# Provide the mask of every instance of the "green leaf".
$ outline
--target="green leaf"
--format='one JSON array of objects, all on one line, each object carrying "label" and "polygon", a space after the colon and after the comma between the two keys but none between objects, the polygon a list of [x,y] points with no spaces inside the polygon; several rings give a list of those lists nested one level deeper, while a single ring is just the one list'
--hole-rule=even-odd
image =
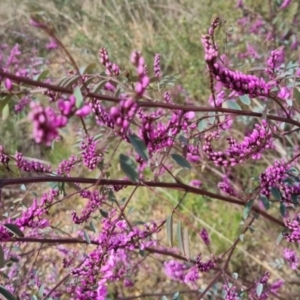
[{"label": "green leaf", "polygon": [[260,196],[260,200],[261,200],[265,209],[268,210],[270,207],[270,203],[266,196],[261,194]]},{"label": "green leaf", "polygon": [[14,224],[4,224],[3,226],[9,231],[18,237],[24,237],[24,233],[20,230],[18,226]]},{"label": "green leaf", "polygon": [[143,140],[138,137],[137,135],[133,134],[129,134],[128,137],[135,150],[138,154],[144,161],[148,161],[149,160],[149,156],[148,153],[147,148]]},{"label": "green leaf", "polygon": [[180,166],[184,168],[191,169],[191,165],[190,164],[185,158],[178,154],[171,154],[172,159]]},{"label": "green leaf", "polygon": [[66,88],[70,88],[71,87],[78,82],[81,77],[82,76],[76,75],[74,76],[68,77],[62,81],[60,85]]},{"label": "green leaf", "polygon": [[84,67],[81,67],[80,69],[80,73],[81,75],[85,74],[89,74],[93,73],[93,71],[97,66],[98,65],[94,62],[95,63],[91,63]]},{"label": "green leaf", "polygon": [[92,219],[90,222],[90,229],[94,232],[96,233],[97,231],[97,229]]},{"label": "green leaf", "polygon": [[281,194],[278,188],[274,187],[272,187],[271,190],[271,192],[273,196],[277,201],[281,201]]},{"label": "green leaf", "polygon": [[280,212],[283,218],[284,217],[286,216],[286,208],[283,202],[281,202],[280,205]]},{"label": "green leaf", "polygon": [[163,297],[162,295],[162,300],[168,300],[168,298],[164,295]]},{"label": "green leaf", "polygon": [[239,104],[234,101],[230,100],[229,100],[226,102],[228,106],[228,108],[236,110],[242,110]]},{"label": "green leaf", "polygon": [[244,210],[243,211],[243,218],[246,219],[247,219],[248,216],[250,212],[254,202],[254,200],[250,200],[245,206]]},{"label": "green leaf", "polygon": [[206,127],[206,123],[207,125],[206,119],[203,119],[199,121],[198,125],[198,129],[201,133]]},{"label": "green leaf", "polygon": [[97,93],[98,92],[103,88],[107,81],[108,80],[102,80],[104,81],[100,81],[99,83],[95,85],[93,89],[93,93]]},{"label": "green leaf", "polygon": [[183,255],[186,253],[184,253],[183,238],[182,233],[181,222],[178,222],[177,227],[177,239],[179,247],[180,250]]},{"label": "green leaf", "polygon": [[248,94],[244,94],[244,95],[239,96],[240,100],[246,105],[250,105],[251,104],[251,100]]},{"label": "green leaf", "polygon": [[4,251],[1,245],[0,246],[0,268],[3,268],[5,266],[5,262]]},{"label": "green leaf", "polygon": [[263,289],[263,284],[262,283],[258,283],[256,289],[256,293],[258,297],[260,297],[262,293]]},{"label": "green leaf", "polygon": [[45,70],[43,71],[39,74],[35,75],[33,78],[33,80],[39,81],[44,79],[49,75],[50,71],[49,70]]},{"label": "green leaf", "polygon": [[83,102],[83,96],[81,92],[81,90],[79,86],[77,86],[74,90],[74,95],[76,99],[76,108],[80,108],[82,106]]},{"label": "green leaf", "polygon": [[190,250],[189,241],[188,228],[186,228],[188,227],[184,228],[183,235],[183,240],[184,252],[187,259],[188,260],[190,260]]},{"label": "green leaf", "polygon": [[84,230],[83,233],[84,231],[84,237],[86,242],[89,244],[91,243],[88,233]]},{"label": "green leaf", "polygon": [[243,243],[244,238],[244,234],[241,234],[239,237],[239,238]]},{"label": "green leaf", "polygon": [[276,245],[279,245],[281,241],[283,238],[283,233],[281,232],[278,236],[276,240]]},{"label": "green leaf", "polygon": [[120,154],[119,159],[120,164],[121,168],[123,171],[132,182],[136,182],[136,184],[139,180],[138,172],[137,172],[135,164],[133,160],[129,157],[123,154]]},{"label": "green leaf", "polygon": [[7,120],[7,119],[9,115],[9,105],[8,103],[3,107],[2,112],[2,119],[3,121]]},{"label": "green leaf", "polygon": [[117,200],[113,192],[113,191],[110,190],[108,193],[108,200],[112,202],[117,202]]},{"label": "green leaf", "polygon": [[179,300],[180,299],[179,296],[179,292],[176,292],[173,296],[173,300]]},{"label": "green leaf", "polygon": [[166,225],[167,235],[167,239],[170,246],[171,247],[173,247],[173,216],[172,214],[167,216]]},{"label": "green leaf", "polygon": [[105,211],[101,209],[100,208],[100,213],[102,217],[107,218],[108,218],[108,213]]},{"label": "green leaf", "polygon": [[39,289],[38,293],[39,297],[43,297],[44,293],[44,286],[45,288],[44,284],[42,284]]},{"label": "green leaf", "polygon": [[17,298],[2,286],[0,286],[0,293],[5,299],[10,300],[17,300]]}]

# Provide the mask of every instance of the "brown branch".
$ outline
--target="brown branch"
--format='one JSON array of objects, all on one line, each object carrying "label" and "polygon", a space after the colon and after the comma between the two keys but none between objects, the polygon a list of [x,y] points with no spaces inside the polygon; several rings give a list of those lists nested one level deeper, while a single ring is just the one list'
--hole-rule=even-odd
[{"label": "brown branch", "polygon": [[[163,108],[173,110],[179,110],[187,112],[189,111],[200,112],[220,112],[238,115],[250,116],[262,118],[262,113],[258,113],[250,111],[246,111],[236,110],[226,108],[204,107],[195,106],[179,105],[170,104],[159,102],[152,102],[140,101],[137,103],[139,107],[158,108]],[[73,94],[73,90],[55,85],[33,80],[25,77],[17,76],[13,74],[4,71],[0,69],[0,76],[11,79],[11,80],[19,83],[21,82],[31,86],[42,87],[52,91],[57,92],[69,94]],[[95,99],[108,101],[118,103],[121,101],[119,98],[95,93],[88,93],[83,91],[83,97],[90,97]],[[273,115],[267,115],[268,119],[295,125],[300,127],[300,122],[297,121],[290,118],[286,118]]]},{"label": "brown branch", "polygon": [[[101,179],[97,185],[113,185],[136,186],[142,186],[157,187],[169,189],[173,189],[188,192],[195,194],[206,196],[211,198],[242,206],[244,206],[245,202],[237,199],[210,192],[209,191],[193,187],[180,182],[173,183],[163,182],[142,181],[138,183],[135,183],[128,180],[119,180]],[[64,182],[94,184],[98,182],[98,180],[93,178],[73,177],[51,176],[43,176],[41,177],[19,178],[0,179],[0,186],[32,183],[43,182]],[[262,210],[257,206],[255,206],[251,209],[270,221],[284,227],[284,223]]]}]

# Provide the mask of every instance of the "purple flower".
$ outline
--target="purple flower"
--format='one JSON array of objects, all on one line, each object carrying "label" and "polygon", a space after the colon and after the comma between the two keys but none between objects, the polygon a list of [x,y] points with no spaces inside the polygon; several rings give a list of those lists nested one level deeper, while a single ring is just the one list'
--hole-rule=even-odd
[{"label": "purple flower", "polygon": [[299,258],[294,250],[287,248],[284,249],[284,253],[283,255],[284,257],[289,263],[292,270],[296,270],[298,268],[299,264]]},{"label": "purple flower", "polygon": [[206,229],[204,228],[203,228],[200,233],[200,236],[203,241],[205,245],[209,245],[210,244],[210,240],[209,235]]},{"label": "purple flower", "polygon": [[283,0],[282,5],[281,3],[280,9],[285,9],[286,8],[291,4],[292,0]]},{"label": "purple flower", "polygon": [[160,76],[161,69],[160,68],[160,54],[156,54],[154,60],[154,72],[156,77],[159,78]]}]

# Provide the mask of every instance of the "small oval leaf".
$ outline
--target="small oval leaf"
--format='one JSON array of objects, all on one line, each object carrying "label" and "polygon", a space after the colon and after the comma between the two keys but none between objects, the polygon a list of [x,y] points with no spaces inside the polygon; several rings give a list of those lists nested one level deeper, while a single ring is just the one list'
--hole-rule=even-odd
[{"label": "small oval leaf", "polygon": [[248,94],[246,94],[239,96],[239,97],[243,104],[244,103],[245,105],[249,105],[251,104],[251,100]]},{"label": "small oval leaf", "polygon": [[17,300],[17,298],[6,289],[2,286],[0,286],[0,293],[5,299],[10,300]]},{"label": "small oval leaf", "polygon": [[191,165],[185,158],[178,154],[171,154],[172,159],[180,166],[184,168],[191,169]]},{"label": "small oval leaf", "polygon": [[83,102],[83,96],[81,92],[81,90],[79,86],[77,86],[74,90],[74,95],[76,99],[76,104],[75,102],[76,108],[80,108],[82,106]]},{"label": "small oval leaf", "polygon": [[250,200],[245,206],[244,210],[243,211],[243,218],[246,219],[247,219],[248,216],[250,212],[254,202],[254,200]]},{"label": "small oval leaf", "polygon": [[166,224],[167,234],[167,239],[170,246],[171,247],[173,247],[173,218],[172,214],[167,216]]},{"label": "small oval leaf", "polygon": [[3,268],[5,266],[5,262],[4,251],[1,245],[0,246],[0,268]]},{"label": "small oval leaf", "polygon": [[263,289],[263,284],[262,283],[258,283],[256,289],[256,293],[258,297],[260,297],[262,293]]},{"label": "small oval leaf", "polygon": [[139,180],[138,171],[137,173],[136,167],[132,159],[129,157],[123,154],[120,154],[119,159],[120,164],[121,168],[123,171],[131,181],[136,182],[140,181]]},{"label": "small oval leaf", "polygon": [[4,224],[3,226],[9,231],[15,235],[19,237],[24,237],[24,234],[17,225],[13,224]]},{"label": "small oval leaf", "polygon": [[227,102],[228,108],[236,110],[242,110],[239,104],[232,100],[228,100]]},{"label": "small oval leaf", "polygon": [[137,135],[133,134],[129,134],[128,137],[135,150],[138,154],[144,161],[148,161],[149,157],[148,153],[147,148],[143,140],[138,137]]}]

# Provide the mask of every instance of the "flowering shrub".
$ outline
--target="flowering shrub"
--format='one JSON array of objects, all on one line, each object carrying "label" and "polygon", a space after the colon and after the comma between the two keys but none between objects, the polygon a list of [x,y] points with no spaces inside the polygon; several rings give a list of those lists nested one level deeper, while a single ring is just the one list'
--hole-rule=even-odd
[{"label": "flowering shrub", "polygon": [[[141,52],[135,51],[129,56],[133,72],[124,72],[117,62],[112,62],[106,48],[100,48],[98,60],[105,72],[94,72],[95,66],[80,68],[50,27],[34,17],[30,20],[31,25],[46,32],[51,40],[47,47],[51,51],[61,48],[74,69],[58,79],[28,61],[26,70],[20,62],[21,50],[16,46],[8,53],[3,50],[0,71],[1,88],[0,109],[2,121],[22,113],[32,126],[32,136],[36,144],[54,149],[58,145],[64,145],[63,132],[74,132],[79,128],[71,156],[60,161],[58,165],[28,157],[19,151],[9,153],[3,140],[0,146],[0,164],[6,176],[0,180],[0,189],[19,184],[24,195],[9,203],[2,201],[3,217],[0,224],[0,264],[2,276],[0,294],[6,299],[129,299],[142,275],[156,272],[148,260],[153,258],[159,261],[167,279],[187,287],[185,291],[173,290],[173,300],[186,293],[190,299],[202,299],[211,292],[225,299],[272,299],[284,295],[288,300],[296,296],[287,288],[289,281],[271,277],[270,266],[264,264],[259,276],[250,280],[232,271],[231,260],[238,246],[262,219],[273,225],[277,236],[277,245],[283,244],[282,256],[291,272],[297,272],[299,260],[295,243],[300,242],[299,185],[297,134],[299,127],[299,62],[287,61],[284,51],[286,44],[294,50],[298,47],[297,32],[291,28],[289,37],[277,38],[282,32],[273,23],[272,32],[267,31],[271,21],[250,11],[241,0],[237,5],[245,15],[238,23],[247,24],[249,32],[274,43],[277,49],[270,49],[266,56],[247,44],[247,53],[239,53],[239,59],[251,58],[264,67],[254,67],[247,72],[237,69],[219,48],[215,33],[220,25],[220,18],[214,19],[207,33],[201,37],[211,93],[206,106],[201,106],[187,96],[182,88],[170,88],[168,77],[160,68],[161,56],[155,53],[152,69],[146,62]],[[180,211],[180,207],[191,194],[200,195],[242,207],[241,230],[235,241],[222,254],[215,249],[208,229],[195,227]],[[137,189],[147,189],[164,201],[157,188],[183,191],[183,195],[177,205],[170,205],[158,218],[138,220],[130,207]],[[252,175],[250,190],[232,175],[237,167],[245,168],[264,160],[268,162],[262,171]],[[64,212],[63,223],[58,225],[54,214],[70,199],[80,199],[81,203]],[[190,181],[175,170],[179,168],[194,171],[197,177]],[[288,8],[291,1],[278,2],[278,13]],[[48,190],[38,189],[34,190],[37,183],[48,183]],[[166,296],[152,292],[138,295],[139,297]],[[212,169],[219,174],[218,182],[210,179]],[[113,164],[118,165],[118,179],[113,174]],[[180,105],[175,99],[178,94],[185,99]],[[177,240],[175,245],[173,230],[176,222]],[[197,233],[197,239],[191,239],[192,233]],[[41,265],[47,270],[40,270],[36,265]],[[27,201],[32,192],[34,199]]]}]

